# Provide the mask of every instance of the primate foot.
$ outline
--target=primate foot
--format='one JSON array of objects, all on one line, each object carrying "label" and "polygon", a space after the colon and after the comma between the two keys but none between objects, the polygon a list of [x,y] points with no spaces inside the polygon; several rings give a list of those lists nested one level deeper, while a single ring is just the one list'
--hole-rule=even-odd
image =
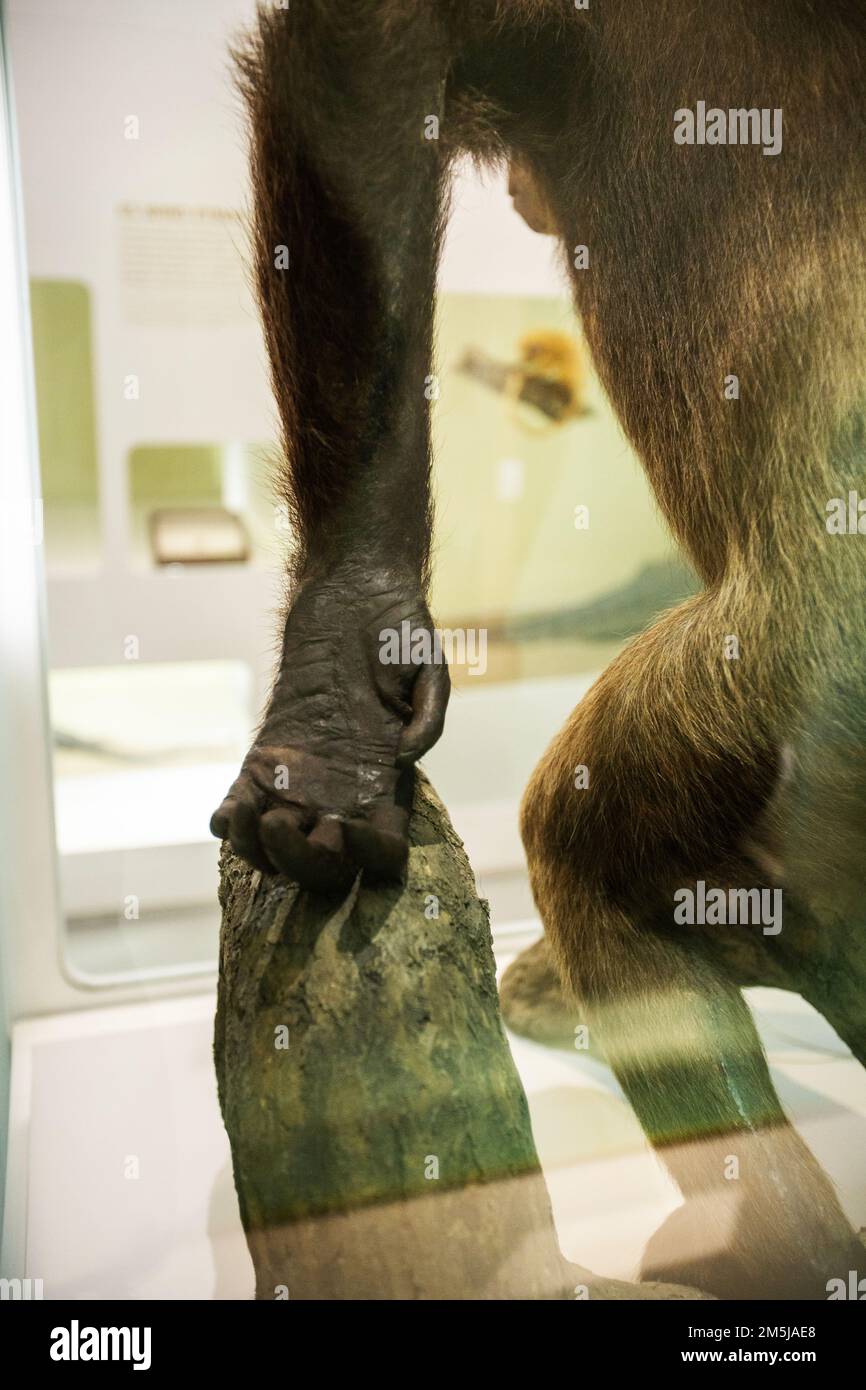
[{"label": "primate foot", "polygon": [[518,956],[504,971],[500,984],[500,1003],[502,1015],[507,1027],[517,1034],[546,1045],[572,1050],[575,1045],[576,1029],[583,1022],[579,1006],[567,996],[561,985],[546,937],[542,938]]},{"label": "primate foot", "polygon": [[382,659],[394,650],[383,645],[383,632],[431,630],[430,616],[416,588],[389,572],[370,575],[346,568],[326,579],[306,584],[297,596],[287,620],[280,674],[262,728],[227,796],[210,821],[213,834],[229,839],[235,852],[261,871],[282,873],[314,891],[343,893],[361,870],[376,878],[401,879],[406,866],[414,761],[434,743],[441,732],[449,688],[447,666]]},{"label": "primate foot", "polygon": [[813,1194],[803,1192],[802,1201],[787,1213],[788,1230],[781,1230],[772,1215],[772,1208],[758,1197],[743,1202],[732,1191],[687,1202],[671,1214],[647,1244],[640,1270],[640,1280],[679,1283],[703,1290],[722,1300],[772,1301],[777,1300],[827,1300],[833,1278],[848,1279],[848,1271],[864,1266],[864,1249],[838,1211],[831,1214],[826,1229],[815,1230]]}]

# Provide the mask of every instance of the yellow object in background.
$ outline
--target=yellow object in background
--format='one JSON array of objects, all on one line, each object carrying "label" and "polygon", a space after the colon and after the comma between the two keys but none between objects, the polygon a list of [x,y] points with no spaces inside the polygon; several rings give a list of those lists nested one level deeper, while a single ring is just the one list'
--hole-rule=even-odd
[{"label": "yellow object in background", "polygon": [[583,400],[584,378],[583,358],[578,343],[568,334],[553,329],[540,329],[525,334],[519,339],[520,363],[508,376],[506,390],[513,404],[513,417],[518,428],[534,434],[546,434],[587,413]]}]

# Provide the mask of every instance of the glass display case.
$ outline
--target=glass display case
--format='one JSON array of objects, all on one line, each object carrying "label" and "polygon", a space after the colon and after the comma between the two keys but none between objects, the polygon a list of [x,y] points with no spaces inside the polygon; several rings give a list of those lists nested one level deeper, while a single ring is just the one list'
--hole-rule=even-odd
[{"label": "glass display case", "polygon": [[[3,1269],[44,1275],[56,1297],[247,1298],[250,1276],[213,1084],[210,1049],[220,917],[217,889],[219,845],[207,828],[258,722],[273,675],[291,524],[276,487],[276,417],[247,259],[248,180],[239,106],[228,72],[228,45],[253,12],[252,0],[7,0],[3,23],[9,111],[2,186],[0,353],[21,362],[1,427],[9,458],[7,515],[21,519],[4,554],[4,624],[7,779],[2,802],[7,868],[0,955],[9,1025],[16,1027]],[[659,611],[695,591],[698,583],[660,521],[646,481],[595,376],[552,241],[532,235],[512,210],[501,176],[459,168],[440,272],[433,402],[436,525],[431,609],[439,625],[482,635],[452,670],[454,688],[445,736],[423,763],[463,839],[491,915],[499,964],[540,934],[518,831],[519,797],[546,744],[614,654]],[[615,1276],[629,1277],[644,1241],[678,1201],[604,1064],[514,1043],[565,1249]],[[800,1001],[758,991],[761,1026],[790,1106],[839,1185],[853,1221],[866,1222],[853,1153],[866,1136],[866,1082],[833,1033]]]}]

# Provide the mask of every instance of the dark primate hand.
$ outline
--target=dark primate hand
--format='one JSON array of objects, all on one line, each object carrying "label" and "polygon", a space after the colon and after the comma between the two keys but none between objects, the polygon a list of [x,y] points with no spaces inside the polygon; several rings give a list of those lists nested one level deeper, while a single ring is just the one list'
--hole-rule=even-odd
[{"label": "dark primate hand", "polygon": [[282,872],[305,887],[324,892],[345,892],[361,869],[373,877],[400,879],[406,866],[413,778],[412,764],[435,743],[442,731],[450,687],[447,664],[433,649],[433,625],[418,583],[389,572],[365,575],[356,567],[302,585],[287,618],[280,672],[265,720],[235,782],[210,822],[213,834],[230,840],[233,850],[264,873]]}]

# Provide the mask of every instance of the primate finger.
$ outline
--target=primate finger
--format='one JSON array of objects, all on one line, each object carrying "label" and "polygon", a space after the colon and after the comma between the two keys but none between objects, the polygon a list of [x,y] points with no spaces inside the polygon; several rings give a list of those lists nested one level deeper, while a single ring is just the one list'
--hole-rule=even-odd
[{"label": "primate finger", "polygon": [[283,873],[295,878],[294,865],[287,847],[294,843],[295,835],[303,841],[303,815],[299,808],[287,807],[267,812],[261,819],[259,825],[259,834],[264,853],[269,862],[269,872]]},{"label": "primate finger", "polygon": [[319,846],[335,854],[340,855],[344,853],[344,839],[341,818],[335,815],[325,815],[320,819],[307,837],[308,842]]},{"label": "primate finger", "polygon": [[254,811],[259,811],[264,805],[264,794],[260,791],[244,776],[234,782],[223,801],[210,818],[209,829],[216,838],[225,839],[229,837],[229,829],[234,809],[241,804],[246,804],[252,807]]},{"label": "primate finger", "polygon": [[423,666],[414,683],[411,693],[413,716],[410,722],[402,731],[397,757],[397,765],[403,767],[410,765],[431,748],[441,735],[450,692],[450,677],[447,664],[431,662]]},{"label": "primate finger", "polygon": [[357,869],[342,855],[333,849],[333,831],[330,827],[320,831],[321,822],[308,838],[299,828],[299,813],[292,808],[269,811],[262,817],[260,825],[261,838],[269,859],[278,871],[295,880],[303,887],[325,894],[342,894],[348,891],[357,875]]},{"label": "primate finger", "polygon": [[358,818],[344,822],[343,828],[348,851],[365,872],[365,878],[382,879],[393,881],[404,881],[409,847],[406,836],[393,830],[379,828],[369,820]]},{"label": "primate finger", "polygon": [[228,837],[234,852],[257,869],[269,874],[273,871],[261,843],[259,836],[259,815],[254,806],[247,801],[235,802],[231,811],[228,826]]}]

